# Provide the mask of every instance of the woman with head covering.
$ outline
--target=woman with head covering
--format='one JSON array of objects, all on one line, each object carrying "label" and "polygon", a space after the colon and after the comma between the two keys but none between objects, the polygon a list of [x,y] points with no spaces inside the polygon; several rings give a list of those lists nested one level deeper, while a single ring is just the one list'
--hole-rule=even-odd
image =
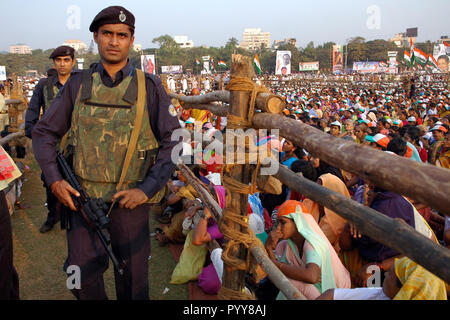
[{"label": "woman with head covering", "polygon": [[[316,299],[320,294],[329,289],[336,288],[350,288],[351,282],[349,273],[344,267],[332,246],[312,216],[308,214],[304,205],[297,201],[290,200],[281,205],[278,210],[277,219],[277,226],[271,233],[268,238],[265,245],[270,258],[285,276],[289,278],[293,285],[303,293],[307,299]],[[280,298],[284,298],[281,294]]]},{"label": "woman with head covering", "polygon": [[[308,211],[314,218],[316,222],[317,222],[327,238],[333,246],[337,253],[340,253],[339,241],[339,237],[347,221],[333,211],[307,198],[304,203]],[[344,196],[350,198],[349,192],[345,184],[339,178],[334,175],[328,173],[319,177],[317,182],[323,186]]]}]

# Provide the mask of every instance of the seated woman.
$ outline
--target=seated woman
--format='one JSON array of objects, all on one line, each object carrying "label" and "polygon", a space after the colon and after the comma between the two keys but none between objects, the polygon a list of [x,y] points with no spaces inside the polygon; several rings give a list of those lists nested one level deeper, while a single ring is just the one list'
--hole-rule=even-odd
[{"label": "seated woman", "polygon": [[[315,299],[326,290],[334,288],[350,288],[351,282],[349,273],[344,267],[332,246],[312,216],[307,213],[306,209],[302,203],[295,201],[287,201],[278,208],[277,220],[278,224],[275,230],[271,232],[265,246],[269,256],[274,263],[289,279],[295,287],[300,290],[307,299]],[[282,294],[278,298],[283,298]]]},{"label": "seated woman", "polygon": [[330,289],[315,300],[447,300],[447,294],[444,281],[406,257],[401,259],[396,259],[394,264],[386,274],[382,288],[367,288],[345,289]]},{"label": "seated woman", "polygon": [[[369,267],[375,265],[386,271],[393,265],[394,259],[400,257],[399,253],[391,248],[380,243],[367,236],[361,235],[353,224],[347,223],[339,238],[339,243],[341,250],[341,258],[347,268],[352,276],[352,282],[355,287],[365,287],[368,279],[373,273],[367,271]],[[401,219],[421,233],[437,242],[437,239],[429,226],[409,201],[400,195],[374,187],[373,190],[369,191],[367,205],[373,209],[391,218]]]},{"label": "seated woman", "polygon": [[[303,202],[309,213],[311,213],[315,220],[317,222],[327,238],[333,246],[337,253],[340,253],[339,240],[340,235],[344,228],[347,221],[333,211],[309,199],[307,199]],[[344,196],[350,199],[350,195],[346,186],[337,176],[328,173],[319,177],[317,182],[323,186]]]},{"label": "seated woman", "polygon": [[[196,246],[201,246],[207,244],[212,246],[217,250],[217,243],[220,247],[223,242],[223,236],[216,222],[212,217],[210,210],[204,206],[203,211],[204,217],[198,221],[193,230],[192,244]],[[205,266],[202,271],[198,276],[198,285],[205,293],[213,295],[218,293],[221,287],[221,278],[222,274],[220,274],[220,279],[217,270],[221,267],[215,266],[209,255],[208,255],[205,262]],[[221,186],[214,186],[216,193],[216,198],[219,199],[218,203],[223,209],[225,202],[225,189]]]},{"label": "seated woman", "polygon": [[[190,201],[195,200],[198,196],[197,191],[191,186],[183,175],[178,171],[178,179],[186,184],[184,187],[178,188],[174,188],[172,193],[168,196],[167,201],[168,206],[163,214],[162,219],[158,219],[161,223],[168,224],[167,226],[163,226],[162,229],[158,228],[156,230],[156,238],[161,245],[164,245],[170,242],[177,243],[183,243],[186,237],[182,231],[182,226],[185,216],[186,208],[190,207]],[[196,176],[199,177],[199,168],[194,166],[193,171]],[[163,219],[168,218],[167,221]]]}]

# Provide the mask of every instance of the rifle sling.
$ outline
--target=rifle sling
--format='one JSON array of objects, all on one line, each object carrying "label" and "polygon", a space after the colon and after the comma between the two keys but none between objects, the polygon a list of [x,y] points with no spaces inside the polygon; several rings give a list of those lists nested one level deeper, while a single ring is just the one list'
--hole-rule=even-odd
[{"label": "rifle sling", "polygon": [[133,155],[136,148],[137,143],[142,126],[142,124],[146,102],[146,97],[145,74],[140,70],[136,69],[138,80],[138,92],[136,118],[134,124],[133,130],[131,136],[125,159],[119,182],[116,188],[116,191],[119,192],[122,187],[124,181],[131,161]]}]

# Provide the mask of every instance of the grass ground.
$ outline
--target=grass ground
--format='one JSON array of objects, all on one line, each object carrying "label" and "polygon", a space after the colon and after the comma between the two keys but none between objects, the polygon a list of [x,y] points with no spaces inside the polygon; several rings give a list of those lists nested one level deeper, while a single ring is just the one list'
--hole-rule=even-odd
[{"label": "grass ground", "polygon": [[[13,231],[14,263],[19,275],[21,300],[73,300],[74,298],[66,286],[66,275],[62,268],[64,262],[67,255],[67,247],[65,231],[60,230],[59,224],[46,234],[40,234],[39,229],[47,215],[45,190],[40,179],[41,172],[32,154],[24,162],[30,167],[30,171],[25,175],[25,179],[20,200],[25,209],[17,209],[11,218]],[[151,238],[151,255],[149,271],[150,287],[150,300],[189,300],[188,285],[169,285],[170,278],[176,263],[168,247],[160,247],[156,239]],[[110,299],[115,299],[114,278],[111,262],[110,267],[104,275],[106,291]],[[150,211],[150,227],[152,231],[159,223],[154,219],[154,214]],[[164,288],[170,288],[167,293],[163,295]]]}]

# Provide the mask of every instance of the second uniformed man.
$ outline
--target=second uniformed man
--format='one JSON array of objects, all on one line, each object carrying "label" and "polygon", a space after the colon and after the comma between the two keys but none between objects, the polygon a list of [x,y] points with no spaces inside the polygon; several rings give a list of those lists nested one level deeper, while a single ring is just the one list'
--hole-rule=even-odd
[{"label": "second uniformed man", "polygon": [[[44,114],[48,109],[61,88],[62,88],[69,78],[73,68],[75,66],[74,49],[68,46],[60,46],[53,51],[49,58],[53,60],[54,68],[48,71],[48,77],[40,80],[36,86],[26,112],[25,119],[25,135],[31,139],[33,130],[40,117],[41,113]],[[60,204],[58,200],[51,191],[49,186],[45,182],[43,174],[40,178],[43,180],[46,191],[48,215],[46,220],[40,228],[40,232],[43,233],[50,231],[60,218]]]}]

